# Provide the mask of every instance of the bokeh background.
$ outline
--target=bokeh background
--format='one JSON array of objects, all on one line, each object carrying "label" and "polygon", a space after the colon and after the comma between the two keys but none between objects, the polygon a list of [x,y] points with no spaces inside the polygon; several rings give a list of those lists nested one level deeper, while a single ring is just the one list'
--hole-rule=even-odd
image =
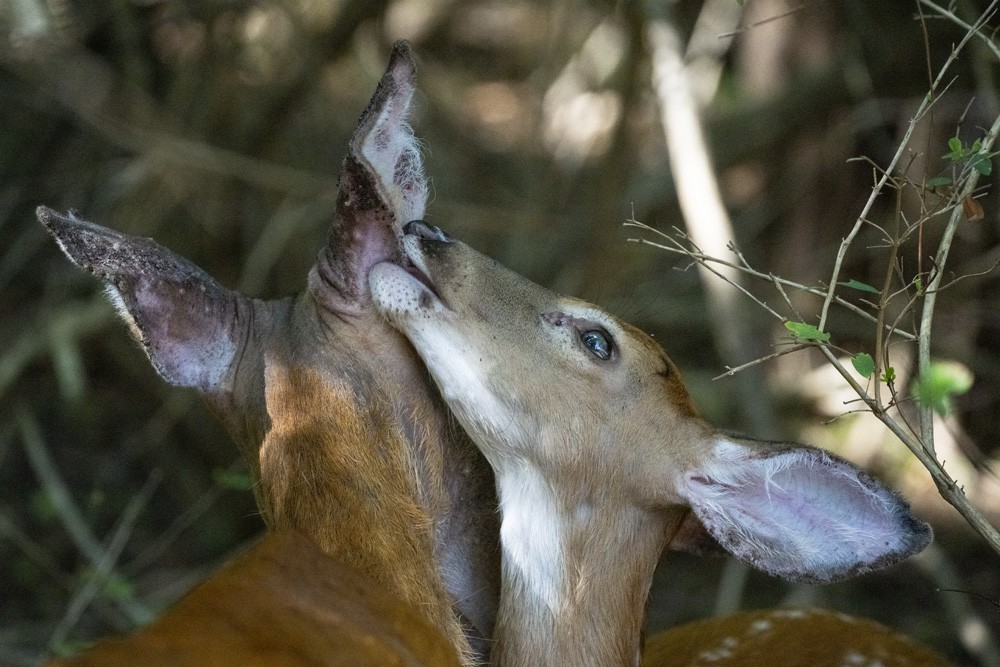
[{"label": "bokeh background", "polygon": [[[938,532],[929,552],[891,570],[824,588],[785,584],[727,561],[669,554],[659,570],[650,611],[651,629],[741,607],[815,604],[873,617],[922,640],[962,664],[999,664],[1000,560],[939,497],[927,474],[882,426],[859,412],[842,382],[815,352],[799,352],[714,381],[719,373],[788,344],[788,331],[748,300],[737,299],[728,318],[712,318],[702,276],[683,258],[627,240],[638,234],[621,223],[631,217],[662,230],[683,227],[652,81],[654,54],[645,35],[654,14],[677,31],[738,249],[755,267],[811,286],[829,279],[838,247],[872,189],[873,166],[888,163],[930,80],[965,31],[914,2],[758,0],[639,2],[496,0],[5,0],[0,15],[0,664],[25,665],[143,623],[263,530],[236,449],[193,391],[170,388],[158,378],[91,278],[69,264],[33,216],[37,204],[77,209],[91,221],[156,240],[195,261],[226,285],[263,298],[297,293],[324,239],[346,142],[398,38],[411,40],[421,66],[414,120],[433,184],[428,219],[543,285],[597,302],[654,334],[678,363],[705,416],[722,427],[762,436],[810,441],[842,452],[900,489]],[[961,364],[975,379],[937,429],[939,453],[966,491],[996,525],[1000,516],[995,437],[1000,420],[1000,283],[1000,223],[991,176],[982,180],[983,220],[960,225],[946,275],[963,278],[938,296],[934,356]],[[1000,113],[998,60],[983,41],[973,39],[951,70],[949,87],[921,123],[903,163],[916,182],[946,171],[947,140],[957,134],[970,144]],[[881,286],[887,253],[873,226],[858,237],[842,276]],[[829,324],[836,343],[851,353],[873,348],[872,326],[837,308]],[[918,213],[926,198],[883,194],[869,217],[876,226]],[[904,397],[916,350],[901,344],[894,359]],[[797,294],[792,300],[806,321],[815,322],[821,300]],[[975,20],[987,3],[967,0],[952,7],[965,21]],[[920,249],[913,243],[902,252],[902,273],[912,276]],[[933,253],[943,222],[924,229],[923,256]],[[784,300],[766,283],[749,285],[778,310]]]}]

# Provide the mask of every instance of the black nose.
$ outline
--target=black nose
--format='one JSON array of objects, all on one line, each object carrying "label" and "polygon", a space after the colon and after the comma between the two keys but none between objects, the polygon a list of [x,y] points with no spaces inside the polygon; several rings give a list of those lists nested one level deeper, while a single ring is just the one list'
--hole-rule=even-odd
[{"label": "black nose", "polygon": [[408,222],[404,225],[403,230],[404,234],[416,236],[423,239],[433,240],[446,243],[450,243],[453,239],[436,226],[430,225],[424,221],[420,220],[416,220]]}]

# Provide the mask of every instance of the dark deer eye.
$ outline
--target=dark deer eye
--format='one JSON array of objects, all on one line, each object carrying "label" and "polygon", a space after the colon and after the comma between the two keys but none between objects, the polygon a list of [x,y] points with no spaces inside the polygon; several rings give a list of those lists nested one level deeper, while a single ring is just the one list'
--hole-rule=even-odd
[{"label": "dark deer eye", "polygon": [[595,356],[599,359],[604,360],[610,359],[612,351],[612,343],[609,336],[605,332],[597,330],[589,330],[580,334],[580,339],[584,346]]}]

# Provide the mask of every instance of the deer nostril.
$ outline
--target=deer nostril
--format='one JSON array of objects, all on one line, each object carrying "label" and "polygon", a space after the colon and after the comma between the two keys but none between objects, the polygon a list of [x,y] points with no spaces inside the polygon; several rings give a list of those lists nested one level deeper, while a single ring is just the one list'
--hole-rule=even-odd
[{"label": "deer nostril", "polygon": [[452,239],[438,227],[431,225],[421,220],[414,220],[405,224],[402,230],[404,234],[416,236],[420,238],[425,239],[448,243],[452,242]]}]

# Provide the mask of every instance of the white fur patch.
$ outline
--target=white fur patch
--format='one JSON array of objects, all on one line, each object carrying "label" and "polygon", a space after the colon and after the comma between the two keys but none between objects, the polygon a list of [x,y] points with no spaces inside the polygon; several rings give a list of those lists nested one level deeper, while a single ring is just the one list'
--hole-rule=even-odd
[{"label": "white fur patch", "polygon": [[565,580],[565,565],[562,545],[564,529],[551,487],[540,472],[528,465],[519,465],[508,473],[498,474],[497,485],[502,513],[501,540],[503,550],[504,566],[522,582],[529,594],[535,596],[556,614]]},{"label": "white fur patch", "polygon": [[121,293],[116,286],[110,283],[105,283],[104,290],[106,296],[110,301],[118,314],[125,322],[134,338],[138,341],[142,342],[142,333],[127,306]]}]

